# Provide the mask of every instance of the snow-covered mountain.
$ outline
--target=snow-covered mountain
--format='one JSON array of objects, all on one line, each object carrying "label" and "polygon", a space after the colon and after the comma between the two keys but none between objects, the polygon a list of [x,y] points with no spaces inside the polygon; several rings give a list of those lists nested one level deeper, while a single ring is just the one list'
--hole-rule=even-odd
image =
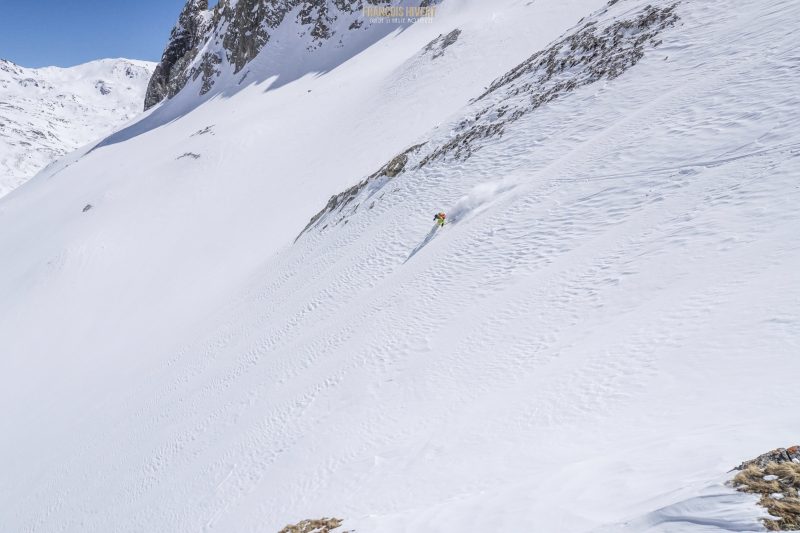
[{"label": "snow-covered mountain", "polygon": [[[311,49],[293,11],[269,30],[270,41],[237,72],[226,56],[210,90],[202,95],[202,74],[122,129],[63,158],[0,201],[0,420],[0,531],[162,532],[277,532],[287,523],[333,515],[358,533],[762,531],[756,497],[729,488],[730,468],[771,448],[796,443],[800,417],[791,400],[800,370],[800,184],[800,71],[796,44],[800,5],[794,0],[561,0],[444,0],[427,22],[373,20]],[[431,217],[443,209],[449,223],[437,230]]]},{"label": "snow-covered mountain", "polygon": [[[221,0],[210,10],[208,0],[188,0],[172,32],[162,58],[149,84],[145,101],[145,110],[166,98],[170,98],[189,85],[201,96],[210,93],[221,77],[224,85],[218,88],[231,90],[245,82],[250,74],[249,63],[264,52],[265,59],[271,59],[254,74],[263,78],[270,75],[292,76],[311,70],[324,70],[344,54],[351,53],[380,36],[387,34],[398,27],[407,26],[412,15],[429,17],[435,12],[434,1],[399,2],[402,7],[411,9],[415,6],[433,10],[420,12],[402,10],[397,17],[373,17],[365,8],[389,7],[392,1],[383,0]],[[294,65],[288,70],[290,56],[294,58]],[[231,83],[234,76],[239,76],[236,84]]]},{"label": "snow-covered mountain", "polygon": [[100,60],[68,68],[51,67],[35,69],[21,67],[9,61],[0,59],[0,196],[4,195],[31,177],[48,164],[69,152],[107,134],[140,113],[148,81],[155,67],[154,63],[121,59]]}]

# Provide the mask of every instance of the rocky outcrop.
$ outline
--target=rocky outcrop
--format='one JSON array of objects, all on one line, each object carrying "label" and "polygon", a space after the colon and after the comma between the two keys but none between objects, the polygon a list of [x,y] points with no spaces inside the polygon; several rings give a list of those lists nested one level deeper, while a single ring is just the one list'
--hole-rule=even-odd
[{"label": "rocky outcrop", "polygon": [[220,4],[219,12],[215,14],[215,20],[223,20],[230,21],[229,29],[223,37],[223,45],[228,54],[229,60],[237,73],[243,66],[257,55],[269,38],[266,28],[270,26],[275,27],[283,18],[273,4],[268,4],[259,0],[240,0],[233,9],[228,0],[223,0]]},{"label": "rocky outcrop", "polygon": [[206,34],[207,23],[208,0],[189,0],[183,9],[176,24],[171,33],[169,41],[160,61],[153,74],[149,83],[144,104],[145,111],[164,99],[171,97],[181,90],[188,80],[188,66],[196,57]]},{"label": "rocky outcrop", "polygon": [[[332,533],[340,527],[342,526],[343,520],[335,518],[321,518],[323,519],[305,520],[293,525],[288,525],[282,529],[279,533]],[[355,533],[353,532],[343,531],[340,533]]]},{"label": "rocky outcrop", "polygon": [[[417,144],[407,149],[393,158],[379,169],[355,185],[340,193],[332,196],[324,208],[310,219],[309,223],[297,237],[295,242],[306,232],[319,224],[322,220],[335,213],[340,213],[360,194],[370,186],[380,187],[383,180],[395,178],[405,170],[411,156],[420,150],[424,144]],[[353,209],[359,208],[357,203]],[[339,222],[334,220],[334,224]]]},{"label": "rocky outcrop", "polygon": [[[199,91],[201,95],[211,91],[226,62],[234,73],[238,73],[265,48],[275,30],[294,14],[293,22],[298,26],[298,43],[304,43],[307,49],[315,49],[335,35],[338,27],[356,30],[365,27],[359,15],[364,6],[388,4],[392,0],[221,0],[212,10],[208,10],[208,0],[188,0],[170,37],[166,50],[149,86],[145,102],[145,109],[177,94],[191,81],[201,79]],[[346,18],[345,23],[337,25],[339,18]]]},{"label": "rocky outcrop", "polygon": [[[545,49],[537,52],[492,83],[484,93],[472,100],[470,113],[443,138],[439,137],[415,146],[399,155],[377,172],[337,195],[332,196],[326,206],[312,218],[298,238],[311,229],[346,223],[359,206],[376,194],[386,180],[380,178],[397,176],[401,172],[413,171],[447,158],[465,160],[492,138],[501,136],[511,124],[541,107],[578,89],[601,80],[613,80],[638,63],[647,51],[661,45],[660,34],[678,22],[677,3],[661,7],[648,5],[636,11],[626,11],[616,15],[609,9],[618,2],[612,0],[607,6],[596,13],[588,21],[584,19],[563,37]],[[425,46],[421,52],[435,58],[440,56],[460,38],[461,31],[456,29],[445,35],[440,35]]]},{"label": "rocky outcrop", "polygon": [[785,463],[787,462],[800,463],[800,446],[793,446],[789,448],[779,448],[766,453],[759,456],[754,459],[744,462],[735,469],[739,470],[743,470],[750,466],[755,466],[763,468],[770,463]]},{"label": "rocky outcrop", "polygon": [[608,20],[592,20],[546,49],[537,52],[491,84],[486,91],[475,99],[476,104],[485,101],[491,102],[459,124],[453,137],[437,148],[421,161],[422,166],[449,155],[462,160],[470,157],[481,140],[502,135],[507,126],[542,106],[582,87],[604,79],[613,80],[638,63],[644,57],[645,49],[660,46],[658,35],[678,21],[677,3],[667,7],[647,6],[639,12]]},{"label": "rocky outcrop", "polygon": [[454,44],[458,39],[461,33],[460,29],[456,28],[446,35],[441,34],[426,45],[424,49],[424,53],[430,53],[433,60],[444,55],[445,49]]},{"label": "rocky outcrop", "polygon": [[730,483],[736,490],[761,496],[758,502],[767,512],[769,516],[761,520],[768,531],[796,531],[800,529],[800,447],[794,446],[789,448],[781,448],[765,453],[754,459],[743,463],[737,468],[738,472]]}]

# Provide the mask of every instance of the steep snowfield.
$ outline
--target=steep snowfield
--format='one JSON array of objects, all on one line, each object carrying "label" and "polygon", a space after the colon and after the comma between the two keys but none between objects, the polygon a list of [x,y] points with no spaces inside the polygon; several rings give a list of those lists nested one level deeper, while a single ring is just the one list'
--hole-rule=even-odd
[{"label": "steep snowfield", "polygon": [[[305,518],[336,515],[358,532],[696,532],[761,530],[755,499],[724,487],[731,466],[768,449],[795,442],[800,415],[792,406],[800,345],[800,183],[800,58],[795,46],[800,7],[797,1],[682,1],[675,9],[680,20],[657,37],[663,41],[621,76],[577,87],[506,124],[502,135],[477,140],[468,160],[445,157],[364,189],[354,201],[293,241],[329,197],[354,184],[415,143],[430,151],[474,124],[496,120],[521,104],[511,85],[470,104],[496,79],[539,50],[592,22],[623,21],[643,11],[646,1],[620,0],[605,14],[602,1],[446,0],[432,24],[417,24],[390,35],[338,66],[281,84],[257,77],[198,106],[188,90],[97,147],[70,155],[0,201],[0,436],[0,531],[162,532],[272,532]],[[459,27],[461,36],[436,59],[423,50],[428,42]],[[431,217],[438,209],[451,213],[452,223],[433,233]]]},{"label": "steep snowfield", "polygon": [[141,112],[147,83],[155,65],[149,62],[120,59],[104,59],[69,68],[50,67],[37,69],[24,68],[8,61],[0,60],[0,196],[7,194],[51,162],[69,152],[109,133]]}]

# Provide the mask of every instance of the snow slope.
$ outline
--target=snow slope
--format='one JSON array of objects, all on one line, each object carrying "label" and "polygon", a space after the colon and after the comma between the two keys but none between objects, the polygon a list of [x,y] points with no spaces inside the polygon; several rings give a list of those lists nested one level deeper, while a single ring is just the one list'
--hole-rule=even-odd
[{"label": "snow slope", "polygon": [[5,60],[0,60],[0,196],[4,195],[31,177],[52,161],[73,150],[109,133],[141,112],[147,83],[155,65],[149,62],[120,59],[104,59],[68,68],[51,67],[36,69],[25,68]]},{"label": "snow slope", "polygon": [[[602,27],[642,14],[648,1],[619,0],[605,13],[601,1],[446,0],[432,24],[416,24],[383,39],[335,68],[272,87],[268,79],[197,104],[186,90],[98,148],[73,153],[0,201],[0,404],[4,406],[0,424],[0,531],[182,531],[272,532],[305,518],[336,515],[358,532],[760,531],[754,499],[723,486],[731,467],[770,448],[795,442],[800,416],[790,404],[800,366],[799,214],[800,72],[795,43],[800,4],[788,0],[680,2],[677,22],[623,75],[575,87],[505,125],[502,134],[475,139],[471,157],[446,156],[363,188],[352,202],[293,240],[331,196],[353,185],[411,146],[425,141],[420,156],[523,105],[522,87],[539,82],[524,76],[471,103],[519,63],[593,21]],[[459,39],[435,59],[425,52],[427,42],[459,27]],[[449,226],[432,233],[432,214],[441,209],[455,216]],[[567,67],[554,82],[581,75],[583,67]]]}]

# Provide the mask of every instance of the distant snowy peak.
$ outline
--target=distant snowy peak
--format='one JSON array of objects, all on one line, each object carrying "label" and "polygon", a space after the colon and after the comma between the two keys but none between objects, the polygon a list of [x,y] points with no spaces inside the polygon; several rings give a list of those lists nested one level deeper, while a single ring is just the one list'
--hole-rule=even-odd
[{"label": "distant snowy peak", "polygon": [[155,66],[152,62],[123,59],[102,59],[67,68],[56,67],[26,68],[4,59],[0,59],[0,86],[6,95],[12,93],[14,84],[24,87],[37,87],[43,90],[59,89],[56,85],[61,84],[64,88],[63,93],[72,88],[80,88],[85,89],[89,84],[93,84],[99,93],[104,96],[110,94],[110,90],[103,93],[98,84],[102,84],[107,88],[116,87],[122,91],[127,91],[141,85],[141,81],[149,79]]},{"label": "distant snowy peak", "polygon": [[[364,8],[399,4],[421,6],[437,4],[435,0],[400,1],[396,0],[222,0],[209,11],[208,0],[188,0],[173,29],[161,60],[149,84],[145,102],[145,110],[168,98],[173,97],[191,82],[198,81],[200,96],[209,93],[218,77],[227,72],[236,74],[261,53],[278,34],[295,40],[294,48],[308,52],[316,51],[329,42],[336,46],[343,46],[345,35],[355,31],[365,31],[371,24],[370,18],[364,16]],[[280,53],[287,53],[283,47]]]},{"label": "distant snowy peak", "polygon": [[22,67],[8,60],[0,60],[0,196],[7,194],[55,159],[83,145],[108,133],[140,112],[146,86],[155,65],[149,62],[121,59],[103,59],[68,68],[48,67],[35,69]]}]

